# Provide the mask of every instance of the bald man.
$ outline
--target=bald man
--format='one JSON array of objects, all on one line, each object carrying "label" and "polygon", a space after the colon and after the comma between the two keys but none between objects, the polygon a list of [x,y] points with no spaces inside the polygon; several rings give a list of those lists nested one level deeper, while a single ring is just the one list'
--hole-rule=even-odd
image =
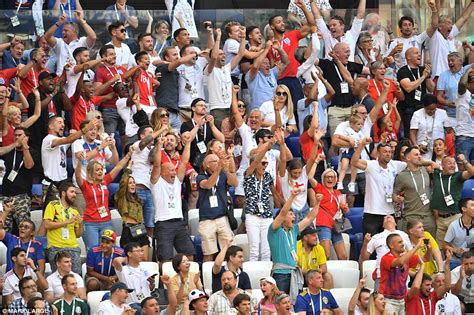
[{"label": "bald man", "polygon": [[359,77],[354,80],[354,83],[352,89],[352,93],[356,99],[356,104],[361,104],[365,106],[367,110],[367,112],[369,112],[373,109],[374,105],[374,101],[370,95],[368,94],[369,84],[368,80],[365,78]]},{"label": "bald man", "polygon": [[400,68],[397,75],[397,79],[405,95],[405,99],[399,102],[398,106],[402,119],[405,137],[408,137],[410,128],[410,122],[414,112],[424,107],[421,101],[422,97],[428,92],[433,92],[435,85],[430,76],[431,70],[431,65],[420,66],[421,62],[421,55],[420,51],[417,47],[413,47],[406,50],[406,57],[407,65]]},{"label": "bald man", "polygon": [[196,253],[188,231],[187,225],[183,217],[182,208],[181,189],[190,154],[190,144],[192,140],[191,136],[189,132],[182,135],[182,139],[185,145],[181,162],[177,170],[173,164],[169,162],[161,164],[161,157],[162,139],[158,138],[155,152],[153,156],[153,166],[150,178],[150,187],[155,207],[155,220],[154,235],[157,241],[156,246],[156,258],[162,263],[170,260],[173,256],[173,245],[177,253],[182,253],[186,255],[190,258]]},{"label": "bald man", "polygon": [[238,184],[232,157],[227,155],[223,149],[219,149],[218,155],[214,154],[210,154],[206,156],[203,162],[202,167],[204,171],[197,176],[196,181],[198,186],[199,196],[197,207],[199,210],[199,226],[198,231],[202,240],[202,248],[204,256],[204,261],[211,261],[214,254],[218,252],[217,242],[219,242],[220,248],[229,240],[233,239],[233,233],[226,216],[227,210],[227,185],[236,187]]}]

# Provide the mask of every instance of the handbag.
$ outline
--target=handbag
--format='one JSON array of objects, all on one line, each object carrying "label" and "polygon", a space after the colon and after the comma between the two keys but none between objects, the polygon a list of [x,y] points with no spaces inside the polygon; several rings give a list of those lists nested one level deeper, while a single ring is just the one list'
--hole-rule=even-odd
[{"label": "handbag", "polygon": [[131,234],[132,238],[135,239],[141,237],[141,236],[146,234],[146,228],[144,224],[145,223],[141,223],[134,225],[130,225],[129,227]]},{"label": "handbag", "polygon": [[332,230],[336,233],[341,233],[349,230],[352,229],[352,225],[349,219],[344,216],[344,214],[339,218],[335,218],[328,210],[321,206],[319,207],[324,210],[327,213],[333,218],[333,225]]}]

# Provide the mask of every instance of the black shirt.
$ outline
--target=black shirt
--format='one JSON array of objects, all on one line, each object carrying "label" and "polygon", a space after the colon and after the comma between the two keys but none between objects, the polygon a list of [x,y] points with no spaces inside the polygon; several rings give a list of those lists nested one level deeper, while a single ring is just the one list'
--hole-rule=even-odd
[{"label": "black shirt", "polygon": [[168,64],[161,64],[157,66],[155,73],[160,72],[162,77],[159,79],[160,85],[156,92],[156,103],[160,106],[168,108],[173,110],[177,112],[179,110],[178,105],[178,101],[179,75],[177,70],[171,71],[168,70]]},{"label": "black shirt", "polygon": [[[423,108],[423,105],[421,101],[415,100],[415,90],[421,90],[421,98],[427,93],[426,86],[426,80],[424,80],[420,86],[416,89],[409,93],[403,89],[405,96],[405,100],[399,102],[398,107],[400,109],[404,112],[410,112],[412,113],[417,110]],[[407,64],[398,70],[397,77],[398,82],[399,82],[407,77],[411,82],[416,81],[423,73],[425,67],[421,66],[417,69],[411,69]]]},{"label": "black shirt", "polygon": [[[29,128],[30,133],[29,142],[32,147],[41,152],[41,147],[44,137],[46,137],[48,129],[48,119],[54,115],[50,111],[53,105],[57,116],[61,116],[61,113],[63,106],[61,98],[59,95],[54,95],[51,106],[47,106],[44,108],[42,108],[40,118],[32,125]],[[28,116],[30,117],[34,114],[35,102],[35,97],[33,93],[30,93],[27,98],[29,106],[28,111]],[[47,95],[41,88],[39,89],[41,102],[47,97]]]},{"label": "black shirt", "polygon": [[[243,290],[248,290],[252,289],[251,284],[249,277],[247,273],[243,271],[241,271],[237,276],[237,280],[238,282],[237,287]],[[217,274],[212,273],[212,292],[214,293],[222,289],[221,279],[223,272],[227,270],[224,266],[222,266],[220,272]]]},{"label": "black shirt", "polygon": [[[9,196],[9,197],[22,194],[26,194],[31,195],[32,184],[33,176],[32,169],[26,169],[23,162],[23,151],[19,151],[15,149],[1,157],[4,159],[5,169],[5,175],[3,179],[2,190],[4,196]],[[30,153],[34,162],[37,163],[40,159],[40,154],[34,149],[30,147]],[[12,183],[8,178],[8,177],[13,167],[13,162],[15,159],[15,163],[14,170],[18,172],[18,173],[14,181]]]},{"label": "black shirt", "polygon": [[[350,85],[349,88],[349,92],[342,94],[341,91],[341,83],[342,73],[340,77],[336,69],[337,65],[331,60],[325,59],[319,59],[319,67],[324,71],[324,76],[334,89],[336,94],[332,97],[331,106],[345,107],[343,108],[352,107],[355,102],[355,97],[352,95]],[[356,74],[361,74],[363,70],[363,65],[356,63],[352,62],[348,62],[346,66],[348,71],[353,75]]]},{"label": "black shirt", "polygon": [[[214,137],[208,122],[199,129],[195,137],[191,143],[190,161],[191,165],[195,168],[195,170],[199,171],[202,161],[204,157],[205,153],[201,153],[197,145],[198,141],[203,142],[206,146]],[[193,119],[189,121],[185,122],[181,125],[180,132],[182,134],[185,132],[190,131],[194,128],[194,124]]]}]

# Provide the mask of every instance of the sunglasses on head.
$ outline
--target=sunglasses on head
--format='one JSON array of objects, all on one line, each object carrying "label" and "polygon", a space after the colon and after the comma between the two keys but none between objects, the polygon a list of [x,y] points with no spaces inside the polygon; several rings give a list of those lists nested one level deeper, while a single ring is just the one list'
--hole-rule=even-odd
[{"label": "sunglasses on head", "polygon": [[288,95],[287,92],[281,92],[280,91],[276,92],[277,97],[278,96],[283,96],[281,95],[286,96]]}]

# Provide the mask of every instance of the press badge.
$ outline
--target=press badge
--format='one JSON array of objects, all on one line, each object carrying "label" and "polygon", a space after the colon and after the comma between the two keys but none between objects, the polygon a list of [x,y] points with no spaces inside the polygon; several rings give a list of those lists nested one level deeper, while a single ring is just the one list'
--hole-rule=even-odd
[{"label": "press badge", "polygon": [[382,107],[383,111],[385,115],[388,114],[389,110],[389,107],[387,103],[384,103]]},{"label": "press badge", "polygon": [[386,194],[385,197],[385,199],[387,203],[391,203],[393,202],[392,195],[390,194]]},{"label": "press badge", "polygon": [[259,213],[264,213],[264,207],[262,202],[258,202],[257,205]]},{"label": "press badge", "polygon": [[209,197],[210,207],[213,208],[217,207],[218,205],[218,203],[217,196],[213,195]]},{"label": "press badge", "polygon": [[197,146],[201,154],[202,154],[206,153],[207,149],[206,144],[202,141],[201,141],[197,143]]},{"label": "press badge", "polygon": [[430,203],[430,201],[427,195],[425,194],[427,193],[422,193],[424,194],[420,195],[420,199],[421,199],[423,205],[426,205]]},{"label": "press badge", "polygon": [[9,181],[14,182],[14,181],[16,178],[18,174],[18,172],[14,170],[10,170],[12,171],[9,173],[8,177],[7,177]]},{"label": "press badge", "polygon": [[106,209],[103,205],[102,207],[99,207],[98,210],[100,217],[100,218],[104,218],[108,216],[108,214]]},{"label": "press badge", "polygon": [[69,229],[67,228],[61,228],[61,234],[63,239],[68,239],[70,238],[69,233]]},{"label": "press badge", "polygon": [[234,152],[233,150],[234,157],[238,157],[242,155],[242,146],[240,145],[235,145],[234,148]]},{"label": "press badge", "polygon": [[418,101],[421,101],[421,96],[422,94],[420,90],[415,90],[415,92],[414,99]]},{"label": "press badge", "polygon": [[448,196],[444,196],[444,199],[447,206],[450,206],[454,204],[454,201],[452,195],[446,195]]},{"label": "press badge", "polygon": [[20,25],[20,20],[19,22],[18,16],[14,16],[10,18],[11,20],[12,26],[15,27],[19,25]]},{"label": "press badge", "polygon": [[349,86],[347,82],[341,82],[340,86],[341,90],[342,95],[343,94],[345,94],[349,93]]}]

